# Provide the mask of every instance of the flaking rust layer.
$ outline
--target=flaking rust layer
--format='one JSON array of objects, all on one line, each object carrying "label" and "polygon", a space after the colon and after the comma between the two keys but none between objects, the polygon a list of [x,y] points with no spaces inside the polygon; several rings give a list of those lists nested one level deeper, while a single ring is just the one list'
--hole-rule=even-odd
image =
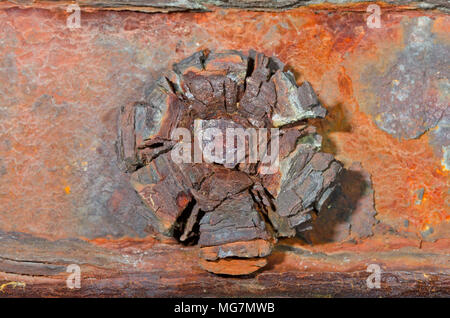
[{"label": "flaking rust layer", "polygon": [[[381,7],[381,28],[368,28],[367,3],[335,5],[325,4],[273,13],[214,8],[204,13],[146,14],[131,12],[81,11],[81,29],[69,29],[66,24],[69,13],[42,2],[37,6],[14,1],[0,7],[0,204],[1,285],[22,281],[27,287],[5,285],[2,295],[67,295],[65,265],[80,263],[84,274],[90,265],[94,268],[83,288],[70,295],[163,296],[210,295],[339,296],[448,295],[449,214],[448,177],[449,163],[448,116],[436,121],[442,108],[426,101],[435,100],[441,103],[446,91],[445,78],[435,74],[445,74],[446,57],[438,54],[449,45],[449,16],[443,12],[376,3]],[[346,213],[333,214],[337,207],[328,204],[315,221],[322,225],[302,234],[313,246],[300,239],[283,240],[269,256],[268,265],[257,277],[238,280],[209,275],[198,267],[197,251],[171,243],[157,243],[141,238],[152,234],[147,225],[158,222],[130,184],[130,179],[117,168],[115,148],[118,108],[130,101],[142,100],[161,73],[185,57],[206,48],[218,51],[233,49],[245,52],[252,48],[269,56],[278,56],[294,74],[298,84],[309,81],[329,114],[313,124],[322,138],[323,151],[333,154],[348,169],[339,176],[358,185],[336,189],[344,196],[339,202],[351,205],[338,210]],[[365,284],[367,263],[380,263],[390,287],[368,290]],[[408,110],[394,95],[398,92],[422,92],[427,107]],[[390,120],[396,116],[405,116],[405,123],[420,120],[419,112],[423,112],[418,138],[404,138],[414,130]],[[423,80],[409,82],[405,74],[412,66],[425,71],[431,65]],[[409,60],[404,50],[425,54],[425,59]],[[263,247],[248,249],[252,255],[265,252]],[[390,124],[396,124],[398,133],[392,134]],[[215,250],[203,253],[213,260]],[[97,255],[110,255],[113,249],[115,257],[101,258]],[[228,249],[243,249],[229,242]],[[87,241],[79,246],[79,237]],[[406,62],[404,71],[397,67]]]},{"label": "flaking rust layer", "polygon": [[[297,87],[293,73],[284,70],[285,66],[280,60],[251,50],[248,55],[238,51],[211,52],[200,51],[173,65],[173,70],[162,76],[156,81],[143,101],[130,104],[122,108],[119,123],[118,153],[124,169],[131,174],[131,183],[157,221],[150,225],[162,233],[176,237],[181,242],[200,245],[201,266],[214,273],[236,275],[249,274],[263,267],[278,238],[294,236],[311,228],[311,221],[333,193],[342,165],[329,154],[320,152],[321,136],[307,123],[307,119],[325,117],[326,112],[308,81]],[[225,140],[220,139],[222,155],[206,160],[204,151],[197,162],[188,149],[188,163],[174,160],[172,154],[185,144],[199,144],[198,148],[203,149],[215,143],[215,139],[198,138],[198,133],[207,128],[226,134],[229,128],[242,129],[235,134],[244,133],[244,129],[279,129],[279,142],[272,144],[273,134],[257,144],[258,157],[250,163],[252,137],[236,136],[243,139],[239,155],[237,144],[228,149]],[[198,141],[180,139],[174,132],[181,127],[187,129]],[[263,158],[269,153],[277,160],[268,164]],[[264,168],[275,170],[266,174]]]}]

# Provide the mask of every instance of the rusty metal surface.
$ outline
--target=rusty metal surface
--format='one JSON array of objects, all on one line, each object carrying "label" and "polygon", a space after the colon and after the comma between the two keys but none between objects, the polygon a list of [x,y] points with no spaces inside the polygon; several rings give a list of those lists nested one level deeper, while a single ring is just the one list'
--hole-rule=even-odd
[{"label": "rusty metal surface", "polygon": [[[334,5],[341,5],[344,7],[350,3],[356,3],[361,2],[368,3],[372,2],[379,3],[375,0],[270,0],[167,0],[79,0],[75,3],[88,10],[92,9],[113,10],[117,11],[128,10],[142,12],[162,12],[199,11],[203,12],[207,11],[211,11],[216,8],[234,8],[259,11],[282,11],[304,6],[313,6],[320,9],[328,9]],[[444,0],[428,0],[424,1],[404,0],[386,0],[384,3],[396,5],[408,9],[423,9],[421,10],[434,9],[448,11],[450,7],[449,3]],[[60,8],[73,3],[73,2],[61,0],[0,0],[5,6],[12,7],[45,7]]]},{"label": "rusty metal surface", "polygon": [[419,137],[431,128],[436,127],[443,119],[448,118],[449,98],[448,94],[450,85],[449,79],[450,75],[450,59],[448,53],[450,49],[450,44],[440,41],[432,31],[434,24],[433,18],[422,16],[400,21],[403,27],[403,47],[399,50],[393,50],[388,59],[376,62],[374,66],[368,66],[366,72],[362,74],[363,81],[368,83],[368,90],[366,94],[377,93],[371,101],[366,95],[361,96],[361,107],[374,116],[377,127],[398,138],[409,139],[415,139]]},{"label": "rusty metal surface", "polygon": [[[350,218],[338,218],[330,225],[336,235],[332,240],[319,238],[313,247],[323,249],[324,257],[315,262],[316,277],[327,280],[320,272],[321,266],[332,259],[330,251],[340,247],[342,241],[351,244],[353,253],[367,252],[370,257],[385,257],[385,267],[401,273],[397,264],[407,261],[411,272],[438,273],[434,282],[442,294],[448,293],[449,210],[448,61],[450,18],[441,11],[414,9],[381,4],[381,29],[367,28],[366,4],[331,7],[304,7],[276,13],[214,8],[209,12],[159,13],[115,12],[99,10],[82,11],[80,29],[69,29],[66,24],[69,13],[56,7],[22,8],[1,2],[0,16],[0,228],[3,232],[0,245],[1,269],[5,282],[31,274],[41,265],[16,264],[20,254],[8,254],[4,248],[12,235],[32,235],[21,244],[24,258],[38,263],[54,256],[36,254],[36,240],[86,240],[89,246],[95,238],[102,238],[115,245],[115,238],[133,237],[131,246],[150,234],[147,225],[151,216],[118,167],[115,149],[118,109],[132,100],[141,100],[159,75],[175,62],[201,49],[247,51],[252,48],[285,61],[300,83],[308,79],[329,114],[323,122],[316,122],[318,132],[323,134],[323,150],[332,153],[349,168],[360,163],[363,173],[370,175],[371,186],[350,212]],[[288,268],[302,285],[300,265],[280,257],[276,275],[259,277],[279,279]],[[111,258],[102,260],[101,267],[113,266],[112,272],[135,266]],[[375,208],[377,224],[370,228],[354,226],[373,212]],[[417,294],[426,294],[431,283],[427,280],[420,286],[407,276]],[[50,278],[61,269],[57,263],[41,271]],[[286,284],[278,287],[288,295],[295,288],[286,277]],[[158,267],[156,258],[151,258],[142,273]],[[337,277],[347,277],[341,270],[328,268]],[[378,248],[385,245],[389,247],[382,256]],[[89,296],[99,292],[98,288],[86,292]],[[93,253],[88,249],[79,261]],[[136,255],[144,255],[146,249],[138,249]],[[419,249],[418,254],[408,250],[412,246]],[[183,260],[184,251],[173,256]],[[101,282],[105,288],[113,280]],[[253,290],[249,281],[248,294]],[[406,248],[403,254],[395,250]],[[353,294],[365,294],[361,289]],[[85,258],[86,263],[96,264]]]},{"label": "rusty metal surface", "polygon": [[[293,240],[282,242],[268,259],[268,268],[258,273],[237,278],[216,276],[203,270],[198,263],[197,248],[181,247],[173,242],[162,242],[152,239],[126,239],[114,240],[98,239],[88,243],[66,240],[49,241],[28,236],[7,239],[10,250],[6,253],[9,259],[0,258],[0,297],[62,296],[67,297],[172,297],[176,296],[203,297],[343,297],[347,296],[386,297],[400,297],[423,296],[446,297],[450,296],[450,271],[441,269],[449,259],[440,253],[449,240],[440,244],[425,243],[420,249],[412,240],[399,240],[393,236],[356,246],[351,243],[326,248],[307,246]],[[72,263],[81,264],[81,289],[69,289],[65,283],[69,275],[64,268]],[[382,269],[381,288],[368,288],[366,281],[370,273],[366,272],[367,264],[379,264]],[[15,251],[22,249],[29,250],[28,242],[31,238],[36,241],[32,253],[50,256],[44,264],[36,256],[29,258]],[[2,243],[6,241],[2,232]]]}]

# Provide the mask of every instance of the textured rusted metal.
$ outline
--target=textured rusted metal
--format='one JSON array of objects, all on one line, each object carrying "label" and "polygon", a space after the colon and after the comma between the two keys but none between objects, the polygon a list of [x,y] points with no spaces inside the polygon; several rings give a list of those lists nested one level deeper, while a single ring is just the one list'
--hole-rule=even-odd
[{"label": "textured rusted metal", "polygon": [[[424,10],[413,4],[399,6],[380,3],[382,28],[368,28],[367,3],[313,6],[286,10],[278,13],[209,7],[210,12],[158,13],[114,12],[91,8],[81,12],[81,29],[68,29],[66,8],[41,3],[24,5],[16,1],[0,3],[0,175],[1,283],[3,295],[44,295],[53,285],[54,295],[67,295],[65,266],[69,263],[91,264],[103,270],[88,275],[93,285],[77,295],[148,295],[176,295],[176,287],[165,287],[194,271],[201,276],[191,276],[187,281],[196,281],[193,295],[201,295],[201,288],[206,286],[210,295],[296,295],[314,295],[313,287],[318,286],[321,295],[370,295],[375,296],[448,295],[449,216],[448,211],[448,119],[442,111],[448,91],[445,80],[445,55],[437,58],[449,45],[449,17],[443,11]],[[131,101],[142,100],[160,74],[182,58],[206,48],[216,51],[231,49],[247,52],[251,48],[284,61],[300,83],[308,79],[328,113],[327,117],[314,124],[322,137],[323,150],[336,156],[359,186],[354,189],[340,189],[351,206],[322,226],[333,230],[331,236],[314,230],[304,237],[312,246],[299,239],[290,239],[268,259],[266,270],[241,285],[208,276],[197,265],[197,252],[186,246],[179,252],[174,252],[179,246],[173,244],[154,250],[143,268],[136,261],[155,245],[142,242],[142,238],[154,234],[147,226],[152,218],[116,162],[117,119],[121,107]],[[380,262],[390,284],[378,290],[365,288],[364,281],[368,274],[364,269],[372,262]],[[413,85],[396,65],[406,61],[417,64],[425,72],[424,81],[407,65],[415,80]],[[405,103],[396,99],[396,88],[412,93],[406,98],[418,97],[422,102],[418,109],[408,109]],[[137,257],[133,263],[121,258],[95,259],[113,247]],[[401,122],[393,134],[389,125],[395,114],[419,125],[410,127]],[[154,294],[145,291],[159,276],[168,277]],[[376,224],[368,230],[360,221],[376,213]],[[60,241],[84,240],[85,250],[78,244],[72,249]],[[70,251],[83,251],[82,256],[63,261]],[[414,52],[425,53],[423,60],[408,60]],[[266,294],[255,287],[258,281],[266,281]],[[94,239],[102,240],[102,249],[91,249]],[[137,276],[149,283],[132,288]],[[136,268],[132,275],[119,277],[117,273]],[[186,283],[178,295],[188,295],[190,286]],[[178,269],[164,276],[163,271],[171,266]],[[60,253],[48,241],[65,248]],[[316,258],[305,261],[312,250]],[[397,107],[387,104],[392,96]],[[330,281],[340,281],[333,288]]]},{"label": "textured rusted metal", "polygon": [[[131,183],[154,217],[148,225],[163,234],[173,236],[186,244],[202,246],[202,252],[216,248],[215,258],[201,253],[203,267],[209,271],[220,274],[241,275],[257,271],[267,263],[260,258],[270,255],[273,245],[279,237],[291,237],[310,228],[312,217],[325,205],[334,204],[332,197],[342,165],[329,154],[320,152],[321,138],[306,120],[325,117],[326,112],[308,81],[297,87],[293,73],[284,70],[285,65],[278,59],[251,50],[248,56],[239,51],[210,52],[203,49],[173,65],[173,69],[159,78],[146,95],[143,102],[131,104],[121,108],[117,149],[122,166],[131,176]],[[212,145],[215,149],[215,158],[211,160],[203,150]],[[207,130],[216,129],[220,136],[201,137]],[[185,152],[183,161],[176,160],[173,155],[181,150]],[[179,139],[177,128],[190,136]],[[183,149],[187,145],[193,145],[194,149]],[[369,230],[374,223],[366,222]],[[235,145],[236,135],[241,141]],[[247,139],[244,127],[250,135]],[[269,128],[272,136],[266,136]],[[279,153],[280,142],[283,151]]]}]

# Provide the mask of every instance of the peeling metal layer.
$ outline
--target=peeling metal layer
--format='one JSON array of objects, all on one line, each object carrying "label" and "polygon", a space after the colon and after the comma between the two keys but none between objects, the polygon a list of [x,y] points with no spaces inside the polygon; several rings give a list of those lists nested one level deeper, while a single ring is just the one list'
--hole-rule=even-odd
[{"label": "peeling metal layer", "polygon": [[226,1],[218,0],[206,0],[205,3],[213,4],[219,7],[232,8],[236,8],[252,10],[286,10],[303,6],[319,5],[323,4],[332,5],[330,4],[345,5],[357,3],[363,3],[367,4],[371,2],[380,3],[384,3],[396,5],[408,5],[412,8],[431,9],[442,9],[446,10],[450,8],[449,2],[443,0],[417,1],[409,0],[388,0],[380,2],[381,1],[367,0],[280,0],[282,1],[266,0],[259,1],[257,0],[230,0]]},{"label": "peeling metal layer", "polygon": [[[353,244],[341,244],[336,250],[304,245],[297,240],[284,241],[268,259],[268,269],[256,275],[249,275],[242,278],[221,277],[208,274],[198,265],[196,248],[184,248],[168,242],[162,243],[152,239],[133,240],[129,239],[112,240],[100,239],[89,242],[72,242],[68,240],[49,241],[29,236],[26,242],[6,238],[13,233],[1,233],[0,244],[9,244],[9,258],[35,262],[34,253],[41,253],[39,267],[28,264],[26,269],[18,266],[8,267],[0,258],[0,297],[59,297],[211,297],[257,297],[337,297],[341,296],[398,297],[416,296],[450,297],[450,272],[447,265],[448,241],[437,244],[425,244],[420,248],[411,241],[396,241],[389,237],[357,247]],[[79,264],[82,273],[80,289],[69,290],[65,283],[70,274],[64,271],[69,262]],[[367,264],[379,264],[382,270],[381,279],[381,288],[367,288],[366,281],[370,274],[366,270]],[[74,252],[69,258],[66,251]]]},{"label": "peeling metal layer", "polygon": [[[374,3],[392,5],[400,5],[407,9],[419,9],[423,10],[436,9],[448,12],[450,9],[450,4],[444,0],[429,0],[425,1],[403,0],[388,0],[384,1],[364,0],[256,0],[109,0],[81,0],[77,2],[80,7],[86,10],[103,10],[132,11],[153,13],[160,12],[205,11],[209,11],[224,8],[229,8],[260,11],[283,11],[305,6],[314,6],[317,10],[326,9],[331,5],[345,6],[351,4],[367,4]],[[74,3],[70,1],[46,0],[0,0],[0,7],[2,4],[6,7],[41,7],[64,8]],[[366,7],[361,8],[355,10],[365,10]]]},{"label": "peeling metal layer", "polygon": [[[107,1],[85,0],[75,1],[79,6],[85,10],[97,10],[132,11],[153,13],[160,12],[164,13],[171,12],[194,11],[203,11],[207,10],[206,7],[201,4],[201,1],[188,0],[115,0]],[[21,8],[34,7],[55,8],[64,9],[71,5],[76,4],[72,1],[46,0],[42,1],[26,0],[17,0],[13,1],[7,0],[0,0],[0,6],[11,7],[23,7]]]}]

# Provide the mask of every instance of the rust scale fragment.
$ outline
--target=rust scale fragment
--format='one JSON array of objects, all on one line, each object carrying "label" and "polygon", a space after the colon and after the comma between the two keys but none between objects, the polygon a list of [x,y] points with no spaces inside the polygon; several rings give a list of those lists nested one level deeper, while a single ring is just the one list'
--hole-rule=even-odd
[{"label": "rust scale fragment", "polygon": [[237,273],[240,275],[247,275],[255,272],[261,269],[267,265],[267,260],[263,258],[251,258],[243,259],[225,258],[217,261],[207,261],[203,259],[200,259],[200,264],[204,269],[208,271],[225,275],[236,275]]},{"label": "rust scale fragment", "polygon": [[[118,153],[124,168],[130,175],[132,185],[157,220],[151,226],[164,234],[173,236],[184,244],[200,246],[200,265],[208,271],[219,274],[242,275],[251,273],[264,267],[277,239],[281,237],[291,237],[310,228],[311,222],[333,191],[342,166],[332,155],[320,152],[321,137],[306,121],[310,118],[323,118],[326,114],[310,84],[306,82],[298,86],[292,73],[284,70],[284,65],[280,60],[252,51],[247,55],[237,51],[212,52],[200,51],[174,65],[172,70],[156,81],[143,102],[134,103],[122,108],[119,127]],[[258,144],[259,157],[253,163],[249,159],[253,155],[250,151],[251,137],[244,139],[245,152],[240,152],[236,148],[227,149],[225,139],[195,139],[206,128],[225,133],[230,129],[267,129],[270,133],[267,139]],[[225,156],[208,158],[204,153],[201,161],[176,162],[171,155],[171,151],[178,151],[188,141],[171,136],[176,128],[185,128],[194,136],[194,148],[201,149],[213,145],[226,148]],[[264,158],[277,154],[280,161],[274,172],[267,173]],[[279,128],[279,150],[270,144],[276,137],[274,128]],[[234,160],[224,160],[228,156]]]},{"label": "rust scale fragment", "polygon": [[204,247],[200,249],[200,256],[204,259],[209,261],[213,261],[217,260],[221,258],[226,258],[229,254],[235,257],[248,258],[259,257],[263,257],[268,256],[271,252],[274,245],[269,242],[265,240],[259,239],[254,241],[242,242],[236,242],[225,244],[218,246]]}]

